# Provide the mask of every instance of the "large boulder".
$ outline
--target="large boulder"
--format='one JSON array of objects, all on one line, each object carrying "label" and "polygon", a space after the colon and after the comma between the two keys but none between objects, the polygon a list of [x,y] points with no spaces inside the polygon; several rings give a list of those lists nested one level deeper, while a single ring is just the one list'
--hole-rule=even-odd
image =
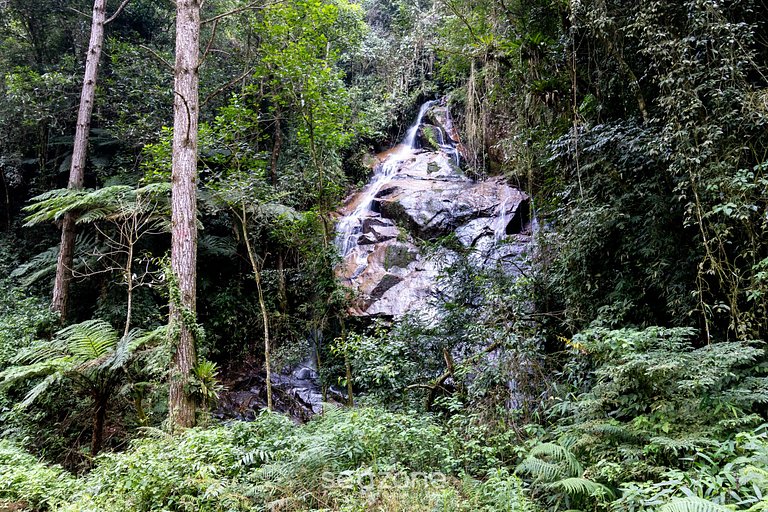
[{"label": "large boulder", "polygon": [[458,137],[447,109],[434,106],[427,114],[430,124],[420,128],[421,147],[417,149],[398,147],[377,158],[377,173],[370,186],[350,198],[339,213],[343,218],[338,225],[344,227],[343,260],[336,271],[342,282],[358,293],[352,312],[357,315],[399,317],[414,310],[427,317],[435,311],[431,304],[438,293],[438,275],[443,267],[457,256],[445,246],[427,256],[419,248],[419,240],[432,240],[453,235],[467,250],[473,251],[473,260],[480,264],[494,264],[519,254],[530,238],[524,235],[530,224],[528,196],[499,177],[477,182],[464,175],[456,162],[455,150]]}]

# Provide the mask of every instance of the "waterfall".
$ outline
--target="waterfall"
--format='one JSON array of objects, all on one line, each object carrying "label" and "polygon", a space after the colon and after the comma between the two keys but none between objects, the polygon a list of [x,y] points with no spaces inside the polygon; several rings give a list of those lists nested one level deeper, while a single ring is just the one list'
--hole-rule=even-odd
[{"label": "waterfall", "polygon": [[424,115],[434,105],[438,103],[435,99],[424,103],[421,107],[415,121],[406,133],[406,135],[401,144],[407,148],[412,149],[418,149],[416,146],[416,142],[418,131],[422,123]]},{"label": "waterfall", "polygon": [[508,205],[510,198],[505,196],[499,207],[495,224],[493,228],[494,232],[494,240],[498,243],[506,237],[506,233],[507,227],[511,220],[508,211]]},{"label": "waterfall", "polygon": [[335,243],[342,257],[347,256],[355,245],[362,230],[362,218],[370,212],[373,201],[385,185],[393,179],[402,165],[403,161],[412,156],[417,148],[417,135],[425,114],[438,101],[432,100],[426,102],[421,106],[416,120],[408,129],[402,142],[396,146],[390,155],[381,163],[374,168],[374,176],[363,192],[358,204],[353,211],[342,218],[337,225],[337,235]]}]

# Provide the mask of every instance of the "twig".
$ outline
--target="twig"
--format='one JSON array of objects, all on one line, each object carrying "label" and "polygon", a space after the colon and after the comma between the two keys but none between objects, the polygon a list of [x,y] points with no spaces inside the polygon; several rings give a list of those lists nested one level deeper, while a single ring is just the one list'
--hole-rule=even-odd
[{"label": "twig", "polygon": [[106,25],[110,23],[116,19],[126,6],[129,2],[131,0],[123,0],[123,1],[117,9],[104,23]]},{"label": "twig", "polygon": [[170,69],[170,70],[175,71],[175,69],[173,65],[172,65],[164,58],[153,49],[147,46],[143,45],[139,45],[139,47],[149,52],[158,60]]},{"label": "twig", "polygon": [[[243,11],[251,9],[256,8],[260,1],[255,1],[242,7],[234,9],[230,11],[213,17],[205,20],[201,21],[201,25],[202,25],[217,21],[225,17],[236,14]],[[265,4],[259,8],[264,8],[270,4]]]},{"label": "twig", "polygon": [[198,63],[198,67],[202,66],[203,63],[207,57],[211,49],[213,42],[215,38],[218,24],[218,20],[213,22],[212,33],[204,51]]},{"label": "twig", "polygon": [[85,13],[79,10],[72,7],[67,7],[67,9],[72,11],[86,18],[91,19],[92,19],[92,16]]},{"label": "twig", "polygon": [[230,87],[244,78],[255,70],[255,65],[242,74],[232,80],[207,96],[201,103],[201,107],[205,106],[208,102],[223,92]]}]

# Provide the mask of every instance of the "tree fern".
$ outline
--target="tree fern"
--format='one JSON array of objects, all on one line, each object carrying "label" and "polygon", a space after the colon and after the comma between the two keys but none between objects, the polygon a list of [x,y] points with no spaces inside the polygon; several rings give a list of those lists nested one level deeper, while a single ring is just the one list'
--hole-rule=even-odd
[{"label": "tree fern", "polygon": [[67,213],[77,213],[77,223],[86,223],[106,219],[116,219],[125,218],[140,214],[145,214],[155,209],[158,204],[165,204],[165,197],[170,189],[170,184],[163,183],[137,188],[125,185],[118,185],[96,189],[58,189],[44,193],[32,198],[32,203],[23,209],[29,214],[25,219],[25,225],[30,226],[41,223],[59,220]]},{"label": "tree fern", "polygon": [[[38,342],[20,352],[12,362],[15,365],[0,372],[0,389],[22,382],[33,381],[33,385],[18,406],[27,407],[50,388],[68,381],[94,401],[94,414],[104,414],[105,406],[122,374],[115,372],[129,361],[136,350],[163,337],[162,328],[148,333],[135,329],[121,339],[116,330],[107,322],[96,319],[72,325],[58,331],[52,340]],[[94,431],[91,448],[94,454],[100,449],[102,420],[99,428]]]}]

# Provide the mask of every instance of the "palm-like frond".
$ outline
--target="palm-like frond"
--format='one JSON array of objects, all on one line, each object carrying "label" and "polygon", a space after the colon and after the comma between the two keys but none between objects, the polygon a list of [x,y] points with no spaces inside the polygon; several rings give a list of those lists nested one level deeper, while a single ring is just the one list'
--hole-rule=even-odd
[{"label": "palm-like frond", "polygon": [[95,189],[59,189],[47,192],[32,198],[32,204],[24,208],[28,215],[25,220],[25,225],[29,226],[41,223],[59,220],[67,213],[78,213],[77,223],[93,222],[105,219],[119,219],[150,212],[160,203],[165,203],[165,197],[170,189],[170,184],[163,183],[149,185],[136,189],[127,185],[118,185]]},{"label": "palm-like frond", "polygon": [[13,365],[30,365],[64,356],[65,352],[61,347],[48,341],[37,341],[29,346],[20,350],[10,361]]},{"label": "palm-like frond", "polygon": [[28,286],[44,276],[53,272],[56,266],[59,252],[59,245],[48,248],[48,249],[34,256],[28,261],[15,269],[10,274],[12,278],[18,278],[24,276],[24,286]]},{"label": "palm-like frond", "polygon": [[673,500],[657,509],[660,512],[730,512],[731,509],[697,497],[689,497],[685,498]]},{"label": "palm-like frond", "polygon": [[0,389],[10,386],[17,382],[48,375],[66,370],[72,366],[72,360],[68,357],[60,357],[55,359],[43,361],[21,366],[13,366],[0,372]]},{"label": "palm-like frond", "polygon": [[57,371],[47,376],[30,390],[25,396],[22,402],[18,403],[18,407],[25,408],[32,404],[35,400],[49,388],[60,381],[64,375],[62,372]]},{"label": "palm-like frond", "polygon": [[517,473],[531,476],[538,481],[550,482],[565,477],[563,465],[548,462],[534,457],[528,457],[519,464],[516,469]]},{"label": "palm-like frond", "polygon": [[[55,273],[60,246],[56,245],[32,257],[30,260],[14,269],[11,274],[11,278],[22,278],[21,282],[22,286],[26,287],[30,286],[38,280]],[[75,246],[75,252],[78,254],[93,252],[97,245],[96,238],[92,235],[86,233],[82,233],[77,235]],[[82,259],[78,259],[75,263],[75,268],[80,268],[84,264]]]},{"label": "palm-like frond", "polygon": [[560,491],[572,496],[575,495],[583,495],[595,497],[613,497],[613,493],[609,488],[602,484],[580,477],[571,477],[546,484],[546,487]]},{"label": "palm-like frond", "polygon": [[237,247],[235,241],[230,237],[224,237],[206,234],[204,234],[199,237],[198,244],[199,250],[202,252],[207,253],[213,256],[230,258],[235,256],[237,252]]},{"label": "palm-like frond", "polygon": [[100,368],[115,370],[124,366],[131,358],[136,351],[150,344],[164,340],[167,333],[167,326],[162,326],[152,331],[146,332],[137,328],[131,330],[127,335],[122,337],[118,343],[111,357],[102,364]]},{"label": "palm-like frond", "polygon": [[[573,477],[581,476],[583,472],[583,468],[571,451],[559,444],[551,443],[542,443],[532,448],[527,457],[518,467],[517,471],[529,474],[538,480],[551,481],[555,478]],[[552,476],[554,468],[558,468],[557,474]],[[541,471],[544,473],[536,473],[536,471]]]},{"label": "palm-like frond", "polygon": [[117,332],[108,322],[97,319],[87,321],[64,328],[57,333],[57,339],[65,343],[69,352],[81,363],[87,363],[102,358],[115,350],[119,340]]}]

